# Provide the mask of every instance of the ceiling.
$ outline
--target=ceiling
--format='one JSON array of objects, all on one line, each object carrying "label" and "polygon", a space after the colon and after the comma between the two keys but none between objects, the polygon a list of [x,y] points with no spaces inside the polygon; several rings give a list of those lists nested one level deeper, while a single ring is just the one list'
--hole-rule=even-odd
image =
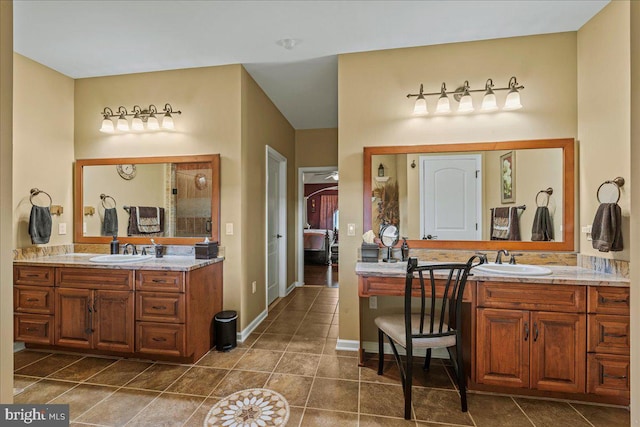
[{"label": "ceiling", "polygon": [[[609,0],[459,1],[214,1],[163,0],[158,1],[14,0],[14,51],[73,78],[88,77],[242,63],[295,129],[337,127],[338,107],[337,54],[577,30],[607,4]],[[288,38],[300,40],[290,51],[278,45],[275,41]]]}]

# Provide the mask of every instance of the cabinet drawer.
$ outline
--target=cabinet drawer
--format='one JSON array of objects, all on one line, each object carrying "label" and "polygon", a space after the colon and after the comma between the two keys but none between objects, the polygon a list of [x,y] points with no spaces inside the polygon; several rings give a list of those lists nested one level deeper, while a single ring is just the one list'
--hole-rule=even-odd
[{"label": "cabinet drawer", "polygon": [[53,330],[54,320],[53,316],[29,314],[16,314],[14,322],[14,340],[29,343],[36,343],[53,345],[54,341]]},{"label": "cabinet drawer", "polygon": [[617,396],[629,398],[630,394],[630,360],[629,356],[613,355],[588,354],[588,377],[587,382],[588,392],[601,395]]},{"label": "cabinet drawer", "polygon": [[13,279],[15,285],[24,285],[47,286],[54,286],[54,267],[17,266],[14,266],[13,271]]},{"label": "cabinet drawer", "polygon": [[630,305],[630,289],[625,287],[597,287],[589,286],[588,309],[589,313],[617,314],[624,315],[629,315]]},{"label": "cabinet drawer", "polygon": [[56,285],[60,287],[92,289],[117,290],[132,290],[133,270],[128,270],[93,268],[58,268],[56,271]]},{"label": "cabinet drawer", "polygon": [[54,288],[52,287],[28,286],[18,285],[14,287],[14,311],[19,312],[45,314],[54,314]]},{"label": "cabinet drawer", "polygon": [[184,292],[184,272],[160,271],[149,271],[141,270],[136,272],[136,290],[149,291],[172,292]]},{"label": "cabinet drawer", "polygon": [[183,356],[185,349],[185,333],[183,324],[166,324],[142,322],[138,322],[136,327],[137,331],[136,346],[136,351],[153,354],[176,356]]},{"label": "cabinet drawer", "polygon": [[166,322],[184,323],[184,294],[140,292],[136,296],[136,320],[143,321]]},{"label": "cabinet drawer", "polygon": [[630,347],[630,320],[628,316],[605,315],[599,314],[588,314],[588,351],[601,353],[614,354],[629,355]]},{"label": "cabinet drawer", "polygon": [[[368,277],[364,276],[359,279],[359,297],[376,296],[403,296],[406,284],[405,278],[387,277]],[[463,297],[463,301],[471,301],[471,288],[473,285],[471,281],[467,281]],[[436,294],[441,296],[444,292],[444,280],[436,280]],[[415,278],[413,284],[414,289],[413,294],[420,297],[419,288],[419,281]],[[431,296],[429,280],[425,278],[425,289],[427,296]]]},{"label": "cabinet drawer", "polygon": [[480,307],[517,309],[570,312],[586,312],[586,292],[584,286],[526,284],[498,282],[478,282],[477,303]]}]

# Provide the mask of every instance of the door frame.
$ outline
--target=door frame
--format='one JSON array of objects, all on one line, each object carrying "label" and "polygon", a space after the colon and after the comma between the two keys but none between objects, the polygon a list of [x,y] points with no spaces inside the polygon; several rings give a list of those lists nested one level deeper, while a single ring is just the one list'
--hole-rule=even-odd
[{"label": "door frame", "polygon": [[296,221],[296,245],[298,249],[296,254],[297,260],[297,273],[296,286],[304,286],[304,252],[303,233],[305,213],[304,198],[304,180],[303,178],[305,173],[321,173],[325,172],[329,173],[338,170],[338,166],[323,166],[319,167],[298,167],[298,189]]},{"label": "door frame", "polygon": [[419,194],[420,198],[420,236],[424,236],[426,232],[424,219],[425,217],[424,207],[425,201],[425,195],[422,189],[425,177],[425,173],[423,165],[423,160],[436,158],[440,159],[451,160],[463,158],[473,158],[476,162],[476,185],[475,189],[476,199],[476,218],[478,226],[476,233],[476,240],[482,240],[483,217],[482,212],[484,179],[483,160],[482,154],[468,153],[450,154],[433,156],[431,155],[423,155],[419,156],[419,186],[420,190]]},{"label": "door frame", "polygon": [[268,298],[268,242],[269,194],[269,159],[275,160],[278,164],[279,182],[279,214],[278,229],[283,237],[278,240],[278,255],[279,259],[278,272],[279,277],[278,296],[282,297],[286,296],[287,282],[287,176],[287,158],[268,145],[265,145],[265,168],[265,282],[265,298],[266,310],[268,310],[269,303]]}]

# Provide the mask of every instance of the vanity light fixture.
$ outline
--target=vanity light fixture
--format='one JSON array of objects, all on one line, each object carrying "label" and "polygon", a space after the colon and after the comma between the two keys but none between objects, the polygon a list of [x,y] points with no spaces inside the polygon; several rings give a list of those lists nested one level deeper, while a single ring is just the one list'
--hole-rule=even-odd
[{"label": "vanity light fixture", "polygon": [[[120,106],[115,114],[110,107],[105,107],[102,113],[103,118],[101,126],[99,130],[104,133],[127,132],[133,131],[138,132],[144,131],[173,130],[176,128],[172,114],[181,114],[181,111],[174,111],[171,105],[167,103],[163,110],[164,114],[161,121],[156,116],[158,111],[155,105],[151,104],[146,110],[137,105],[134,105],[130,114],[124,106]],[[129,124],[128,117],[132,117],[131,121],[131,125]],[[113,118],[117,118],[115,127]]]},{"label": "vanity light fixture", "polygon": [[510,78],[507,87],[495,87],[491,78],[486,81],[484,89],[471,89],[468,80],[454,91],[447,91],[445,83],[443,81],[440,92],[424,93],[422,83],[418,94],[406,94],[407,98],[416,98],[413,113],[415,115],[424,115],[428,114],[426,97],[439,95],[434,114],[446,114],[451,112],[451,107],[448,95],[452,95],[455,100],[459,102],[457,113],[469,113],[474,111],[473,100],[471,94],[477,92],[485,92],[479,112],[490,112],[499,110],[496,96],[494,92],[509,90],[502,110],[514,110],[522,108],[520,97],[520,91],[525,88],[518,83],[516,77],[514,76]]}]

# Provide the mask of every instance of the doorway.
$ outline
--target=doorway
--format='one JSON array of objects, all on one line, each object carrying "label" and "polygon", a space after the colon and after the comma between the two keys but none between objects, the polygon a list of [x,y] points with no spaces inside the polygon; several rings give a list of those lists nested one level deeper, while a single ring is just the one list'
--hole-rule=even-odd
[{"label": "doorway", "polygon": [[286,189],[286,181],[287,159],[271,147],[266,146],[266,257],[266,266],[265,270],[266,280],[266,300],[267,308],[277,297],[284,297],[286,293],[287,240],[286,235],[287,228]]}]

